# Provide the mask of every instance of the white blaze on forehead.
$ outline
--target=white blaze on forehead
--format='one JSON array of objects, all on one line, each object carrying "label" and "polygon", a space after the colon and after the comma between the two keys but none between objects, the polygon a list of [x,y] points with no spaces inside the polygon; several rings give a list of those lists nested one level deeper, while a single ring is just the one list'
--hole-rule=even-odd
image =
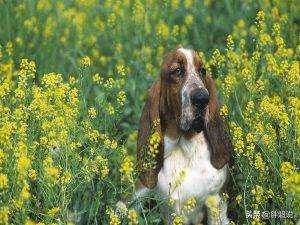
[{"label": "white blaze on forehead", "polygon": [[185,55],[187,62],[187,73],[190,74],[194,74],[196,73],[194,64],[193,55],[193,51],[189,49],[181,48],[179,48],[178,51],[179,51]]}]

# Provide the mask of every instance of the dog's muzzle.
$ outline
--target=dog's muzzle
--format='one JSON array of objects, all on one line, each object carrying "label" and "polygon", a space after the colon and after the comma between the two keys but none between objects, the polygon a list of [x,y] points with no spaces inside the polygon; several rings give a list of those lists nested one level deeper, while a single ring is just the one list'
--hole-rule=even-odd
[{"label": "dog's muzzle", "polygon": [[210,98],[209,94],[207,90],[203,88],[198,88],[192,91],[190,96],[191,98],[191,102],[194,108],[195,112],[195,118],[192,123],[190,128],[192,131],[201,132],[205,127],[205,119],[206,109],[209,102]]}]

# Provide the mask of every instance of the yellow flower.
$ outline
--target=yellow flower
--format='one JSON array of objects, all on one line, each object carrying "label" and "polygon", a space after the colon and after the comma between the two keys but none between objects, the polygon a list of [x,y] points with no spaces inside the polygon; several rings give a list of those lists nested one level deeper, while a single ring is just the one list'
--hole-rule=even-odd
[{"label": "yellow flower", "polygon": [[36,224],[33,220],[29,219],[26,219],[25,224],[26,225],[36,225]]},{"label": "yellow flower", "polygon": [[8,188],[8,178],[6,174],[0,173],[0,189],[4,189]]},{"label": "yellow flower", "polygon": [[120,91],[118,95],[117,100],[121,106],[123,106],[126,100],[126,95],[124,91]]},{"label": "yellow flower", "polygon": [[262,44],[263,46],[272,44],[272,41],[270,35],[266,33],[261,33],[259,37],[260,42],[261,46]]},{"label": "yellow flower", "polygon": [[186,171],[187,170],[182,169],[184,170],[182,170],[178,173],[176,175],[175,179],[174,184],[171,185],[173,185],[172,188],[174,188],[174,189],[178,187],[182,184],[186,177],[187,176]]},{"label": "yellow flower", "polygon": [[264,196],[264,191],[263,187],[259,185],[255,185],[255,187],[251,190],[251,194],[252,194],[254,198],[256,203],[258,204],[263,203],[265,199],[268,196]]},{"label": "yellow flower", "polygon": [[30,197],[31,196],[29,191],[30,189],[29,185],[26,183],[25,183],[20,194],[20,197],[21,201],[25,201],[29,199]]},{"label": "yellow flower", "polygon": [[56,87],[63,81],[62,76],[61,74],[51,73],[47,73],[49,74],[45,74],[42,79],[42,84],[46,85],[44,86],[47,87]]},{"label": "yellow flower", "polygon": [[96,171],[97,173],[99,168],[101,176],[102,179],[106,177],[109,172],[108,163],[108,159],[103,157],[99,155],[100,156],[97,156],[95,161],[97,165],[97,171]]},{"label": "yellow flower", "polygon": [[9,220],[9,213],[10,215],[9,209],[8,207],[4,207],[4,206],[0,208],[0,224],[7,225]]},{"label": "yellow flower", "polygon": [[109,224],[112,225],[117,225],[121,224],[121,222],[118,216],[112,209],[108,209],[107,211],[106,209],[106,212],[109,216]]},{"label": "yellow flower", "polygon": [[193,3],[193,0],[184,0],[184,7],[187,9],[191,7]]},{"label": "yellow flower", "polygon": [[111,140],[111,142],[110,146],[112,150],[115,150],[118,146],[118,145],[117,141],[113,140]]},{"label": "yellow flower", "polygon": [[167,39],[169,35],[169,28],[167,24],[165,22],[161,21],[156,25],[156,32],[157,36],[163,39]]},{"label": "yellow flower", "polygon": [[45,173],[50,182],[54,182],[54,183],[58,181],[59,175],[60,170],[56,167],[50,166],[52,167],[48,167],[44,169],[45,171]]},{"label": "yellow flower", "polygon": [[293,173],[295,169],[293,165],[290,162],[286,161],[281,163],[281,167],[280,170],[283,177],[285,178],[289,176]]},{"label": "yellow flower", "polygon": [[96,118],[97,113],[95,108],[93,107],[91,107],[88,111],[89,116],[92,118]]},{"label": "yellow flower", "polygon": [[89,132],[88,135],[89,139],[92,141],[97,141],[97,139],[98,139],[100,135],[98,130],[93,130]]},{"label": "yellow flower", "polygon": [[261,218],[254,218],[252,222],[251,220],[251,225],[264,225],[266,224],[259,219]]},{"label": "yellow flower", "polygon": [[48,180],[52,183],[55,183],[59,181],[59,179],[58,181],[60,171],[58,167],[53,166],[53,161],[51,157],[47,157],[43,162],[45,174],[47,179],[50,179]]},{"label": "yellow flower", "polygon": [[125,69],[124,65],[121,64],[117,65],[116,69],[117,67],[117,73],[121,75],[121,76],[125,76]]},{"label": "yellow flower", "polygon": [[262,93],[263,92],[265,88],[265,84],[263,80],[259,79],[256,81],[256,88],[259,93]]},{"label": "yellow flower", "polygon": [[115,13],[111,13],[108,18],[107,23],[107,24],[109,27],[113,27],[115,25],[116,17]]},{"label": "yellow flower", "polygon": [[181,216],[177,215],[176,215],[174,219],[173,218],[173,222],[172,225],[183,225],[183,218]]},{"label": "yellow flower", "polygon": [[37,174],[36,170],[32,169],[31,168],[28,172],[28,177],[32,179],[33,180],[35,180],[37,176]]},{"label": "yellow flower", "polygon": [[[174,40],[176,40],[178,36],[180,31],[180,27],[176,24],[177,25],[174,25],[171,32],[171,36],[172,36]],[[147,67],[149,68],[148,71],[152,71],[150,69],[150,67],[153,65],[148,63],[148,67],[147,64],[146,65],[146,69]]]},{"label": "yellow flower", "polygon": [[149,154],[154,158],[158,152],[159,151],[158,149],[160,142],[160,134],[158,132],[154,132],[150,137],[149,142]]},{"label": "yellow flower", "polygon": [[115,112],[115,110],[112,104],[110,103],[109,102],[107,109],[108,116],[109,115],[113,115]]},{"label": "yellow flower", "polygon": [[196,204],[196,199],[194,197],[190,197],[185,203],[183,207],[183,209],[186,213],[190,212],[195,208]]},{"label": "yellow flower", "polygon": [[215,196],[209,195],[211,196],[208,196],[205,202],[206,206],[209,208],[212,213],[213,217],[218,217],[219,215],[219,210],[218,205],[219,203],[217,197]]},{"label": "yellow flower", "polygon": [[130,156],[126,156],[123,161],[121,165],[120,171],[122,175],[122,180],[126,180],[131,181],[132,177],[133,170],[134,170],[132,157]]},{"label": "yellow flower", "polygon": [[299,198],[300,190],[300,173],[295,172],[291,174],[291,175],[284,179],[283,180],[282,184],[284,189],[287,193],[291,193],[295,198],[295,204],[299,204],[300,196]]},{"label": "yellow flower", "polygon": [[60,210],[60,208],[58,207],[53,207],[52,209],[48,210],[47,215],[51,217],[54,217]]},{"label": "yellow flower", "polygon": [[225,118],[228,114],[228,107],[225,105],[223,105],[220,110],[220,115]]},{"label": "yellow flower", "polygon": [[244,151],[244,146],[243,135],[242,128],[238,126],[233,122],[232,124],[231,122],[231,129],[233,132],[233,141],[234,149],[237,154],[238,155],[242,154]]},{"label": "yellow flower", "polygon": [[37,6],[37,10],[42,11],[46,10],[50,10],[52,6],[51,3],[46,0],[42,0],[38,2]]},{"label": "yellow flower", "polygon": [[20,174],[21,175],[25,174],[27,170],[27,169],[30,165],[30,159],[25,155],[21,155],[18,160],[17,163],[17,167],[18,171]]},{"label": "yellow flower", "polygon": [[224,91],[223,91],[225,96],[227,97],[225,98],[229,98],[230,95],[233,91],[233,89],[236,84],[236,79],[233,75],[229,74],[228,77],[227,75],[224,81]]},{"label": "yellow flower", "polygon": [[234,48],[234,43],[232,35],[228,35],[227,38],[227,50],[232,51]]},{"label": "yellow flower", "polygon": [[137,139],[137,131],[132,131],[129,135],[129,137],[128,137],[130,141],[135,142]]},{"label": "yellow flower", "polygon": [[88,56],[84,56],[80,61],[81,66],[84,68],[91,66],[91,60]]},{"label": "yellow flower", "polygon": [[97,74],[94,74],[92,78],[95,83],[98,84],[102,84],[102,77],[98,74],[100,73],[95,73]]},{"label": "yellow flower", "polygon": [[20,69],[21,69],[18,74],[21,78],[22,77],[26,76],[31,77],[33,78],[35,74],[36,70],[36,66],[34,61],[30,61],[27,59],[23,59],[21,60]]},{"label": "yellow flower", "polygon": [[242,200],[242,196],[241,195],[237,195],[235,199],[238,205],[239,204],[240,204]]},{"label": "yellow flower", "polygon": [[137,213],[135,209],[131,209],[128,211],[128,215],[129,225],[137,225],[138,223],[138,217]]},{"label": "yellow flower", "polygon": [[11,56],[13,52],[13,43],[12,42],[8,42],[6,45],[6,52],[8,56]]},{"label": "yellow flower", "polygon": [[229,197],[228,193],[224,192],[223,194],[222,192],[222,200],[223,198],[226,202],[229,198]]},{"label": "yellow flower", "polygon": [[68,184],[71,180],[72,176],[71,172],[70,171],[66,171],[62,174],[61,179],[61,184],[64,185]]},{"label": "yellow flower", "polygon": [[255,161],[254,164],[255,168],[259,170],[264,173],[266,169],[266,165],[264,161],[263,160],[261,153],[257,153],[255,157]]},{"label": "yellow flower", "polygon": [[104,87],[111,88],[112,88],[115,82],[113,78],[111,77],[110,76],[106,82],[105,81]]},{"label": "yellow flower", "polygon": [[187,25],[191,25],[192,24],[194,19],[192,15],[188,14],[185,18],[185,22]]},{"label": "yellow flower", "polygon": [[222,56],[219,49],[215,49],[211,58],[210,63],[211,65],[215,65],[220,67],[225,61],[225,58],[223,54]]},{"label": "yellow flower", "polygon": [[256,24],[258,28],[261,28],[263,24],[265,19],[265,15],[264,11],[260,11],[257,13],[256,20]]}]

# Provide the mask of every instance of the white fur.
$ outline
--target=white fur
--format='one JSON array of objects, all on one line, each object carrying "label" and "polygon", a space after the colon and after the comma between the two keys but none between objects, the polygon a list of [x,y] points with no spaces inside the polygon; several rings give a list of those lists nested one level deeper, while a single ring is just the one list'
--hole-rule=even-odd
[{"label": "white fur", "polygon": [[[191,197],[196,197],[198,204],[199,214],[206,199],[209,195],[218,195],[218,194],[226,179],[227,166],[225,166],[219,170],[213,167],[210,161],[210,153],[207,142],[203,133],[203,131],[187,141],[183,136],[177,139],[171,139],[165,135],[164,140],[164,144],[165,150],[163,167],[158,174],[158,182],[155,191],[165,197],[170,197],[175,201],[174,210],[179,214],[186,200]],[[226,218],[221,219],[221,221],[228,221],[226,214],[227,207],[221,206],[220,204],[220,211],[226,211],[219,214]],[[178,186],[179,173],[184,170],[186,175],[182,180],[182,181]],[[224,222],[223,224],[228,224]]]}]

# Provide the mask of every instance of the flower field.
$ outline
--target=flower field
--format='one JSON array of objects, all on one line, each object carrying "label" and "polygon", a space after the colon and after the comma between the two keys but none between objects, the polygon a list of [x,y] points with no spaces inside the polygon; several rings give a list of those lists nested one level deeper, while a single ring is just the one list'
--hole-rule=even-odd
[{"label": "flower field", "polygon": [[[138,122],[148,89],[158,74],[164,54],[175,47],[182,46],[192,48],[198,51],[207,69],[215,79],[223,105],[221,109],[222,116],[227,119],[234,148],[234,165],[230,170],[232,182],[230,191],[222,197],[228,198],[231,225],[296,224],[300,218],[300,103],[300,2],[296,0],[283,1],[277,0],[199,0],[123,0],[63,0],[0,0],[0,224],[52,225],[57,224],[114,224],[161,224],[160,209],[171,203],[165,199],[157,199],[154,207],[145,207],[145,199],[133,199],[136,188],[136,145]],[[189,210],[195,206],[195,199],[188,199],[184,209]],[[180,215],[173,215],[173,224],[180,225],[183,221]],[[258,216],[248,215],[260,212]],[[262,213],[271,212],[268,217]]]}]

